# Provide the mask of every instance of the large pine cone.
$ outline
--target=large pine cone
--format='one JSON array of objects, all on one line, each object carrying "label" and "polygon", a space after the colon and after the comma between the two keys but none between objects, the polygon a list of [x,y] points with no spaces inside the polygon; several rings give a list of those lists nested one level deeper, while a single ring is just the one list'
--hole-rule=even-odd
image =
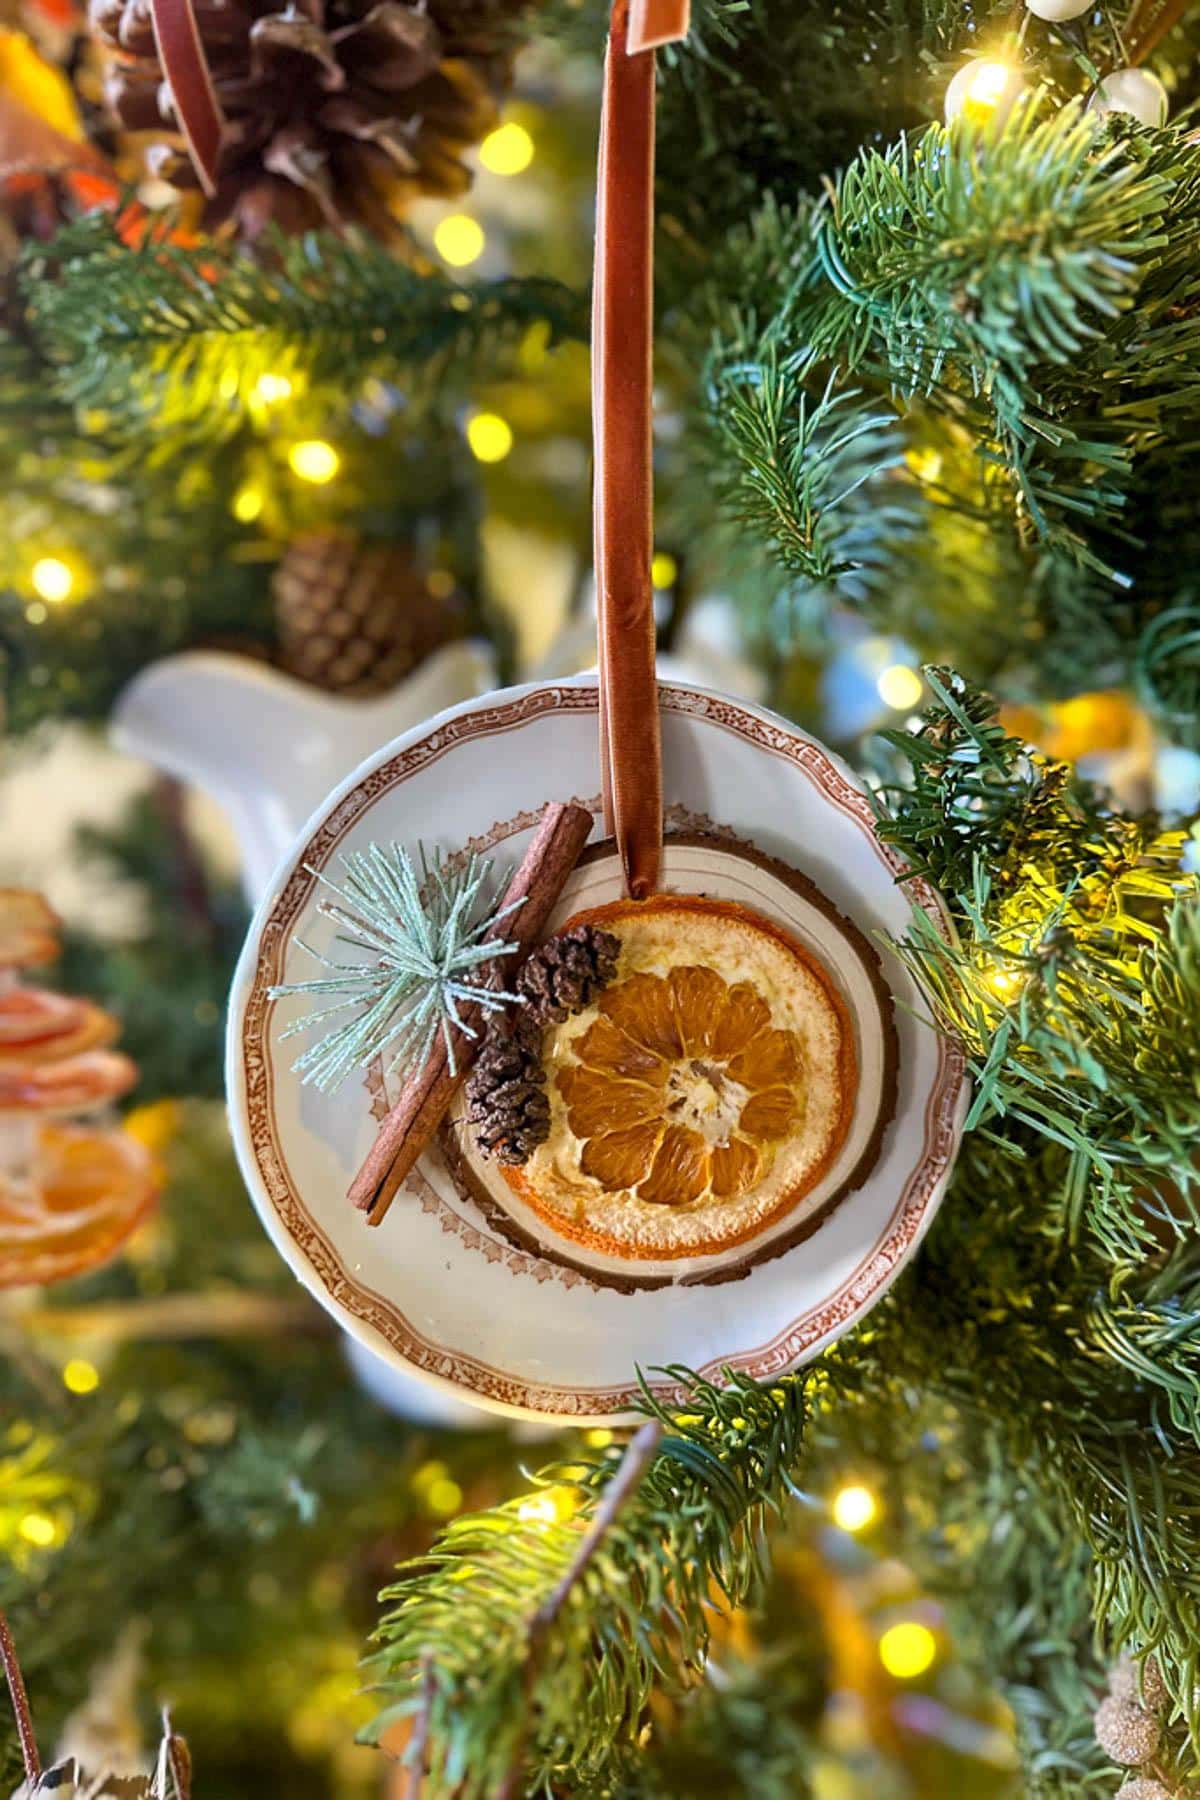
[{"label": "large pine cone", "polygon": [[407,547],[392,543],[369,543],[348,532],[330,530],[308,532],[291,543],[272,578],[281,665],[291,674],[331,691],[359,698],[385,692],[407,676],[435,649],[466,634],[469,613],[463,596],[441,572],[427,576]]},{"label": "large pine cone", "polygon": [[[470,184],[462,154],[491,128],[511,74],[512,28],[524,0],[296,0],[279,11],[269,0],[195,0],[195,15],[217,96],[228,126],[217,191],[203,217],[209,228],[231,220],[243,237],[254,240],[271,221],[287,232],[359,224],[387,241],[414,197],[458,195]],[[92,30],[113,55],[106,79],[106,99],[119,124],[132,133],[147,134],[146,171],[185,190],[197,187],[156,51],[148,0],[89,0]]]},{"label": "large pine cone", "polygon": [[512,1028],[493,1024],[472,1068],[467,1087],[468,1117],[475,1127],[477,1140],[483,1152],[510,1166],[522,1165],[550,1135],[550,1107],[540,1055],[540,1031],[520,1017]]}]

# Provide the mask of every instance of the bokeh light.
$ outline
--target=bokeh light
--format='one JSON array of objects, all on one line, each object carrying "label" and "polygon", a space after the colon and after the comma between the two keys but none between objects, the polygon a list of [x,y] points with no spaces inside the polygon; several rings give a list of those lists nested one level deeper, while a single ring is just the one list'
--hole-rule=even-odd
[{"label": "bokeh light", "polygon": [[506,420],[494,413],[481,412],[473,415],[467,424],[466,433],[470,448],[477,460],[486,464],[496,463],[503,460],[511,451],[513,444],[513,432]]},{"label": "bokeh light", "polygon": [[76,585],[74,572],[66,561],[56,556],[46,556],[38,559],[33,565],[30,578],[33,588],[42,600],[52,604],[60,604],[69,599]]},{"label": "bokeh light", "polygon": [[528,167],[534,157],[534,142],[529,132],[521,125],[511,122],[500,126],[485,138],[479,147],[479,159],[483,167],[492,173],[506,176],[518,174]]},{"label": "bokeh light", "polygon": [[903,664],[893,664],[883,670],[878,676],[876,685],[880,698],[889,708],[899,711],[908,711],[920,702],[924,690],[920,675],[912,668]]},{"label": "bokeh light", "polygon": [[916,1679],[932,1666],[937,1654],[937,1640],[926,1625],[911,1620],[897,1623],[886,1630],[879,1641],[879,1656],[885,1670],[896,1679]]},{"label": "bokeh light", "polygon": [[434,244],[438,253],[446,263],[454,267],[466,267],[478,260],[486,245],[485,233],[477,221],[467,214],[454,214],[440,221],[434,232]]},{"label": "bokeh light", "polygon": [[852,1533],[865,1529],[877,1517],[878,1507],[875,1497],[869,1489],[860,1484],[848,1484],[835,1495],[831,1510],[835,1522],[840,1529]]},{"label": "bokeh light", "polygon": [[325,484],[334,478],[340,466],[340,459],[336,450],[326,440],[310,439],[295,443],[289,452],[288,460],[293,472],[303,480],[316,484]]},{"label": "bokeh light", "polygon": [[257,399],[265,404],[275,403],[289,397],[294,389],[289,378],[275,373],[267,372],[259,376],[254,386],[254,394]]},{"label": "bokeh light", "polygon": [[62,1373],[63,1384],[70,1392],[80,1395],[91,1393],[99,1386],[100,1380],[99,1372],[91,1362],[81,1358],[71,1358],[64,1367]]}]

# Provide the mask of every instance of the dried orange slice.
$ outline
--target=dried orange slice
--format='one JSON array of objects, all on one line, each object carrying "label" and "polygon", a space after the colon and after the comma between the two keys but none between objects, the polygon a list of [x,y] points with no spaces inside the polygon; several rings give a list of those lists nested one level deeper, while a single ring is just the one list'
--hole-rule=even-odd
[{"label": "dried orange slice", "polygon": [[88,1000],[30,987],[15,987],[0,995],[0,1067],[61,1059],[107,1045],[117,1034],[116,1020]]},{"label": "dried orange slice", "polygon": [[133,1086],[137,1078],[137,1066],[121,1052],[97,1049],[59,1060],[25,1061],[11,1068],[0,1063],[0,1113],[27,1112],[73,1114],[94,1110],[120,1097]]},{"label": "dried orange slice", "polygon": [[41,895],[31,890],[0,886],[0,968],[22,967],[54,961],[58,954],[58,918]]},{"label": "dried orange slice", "polygon": [[852,1021],[834,981],[810,953],[783,929],[734,902],[663,895],[649,902],[616,902],[577,916],[618,936],[622,944],[617,974],[592,1008],[548,1029],[541,1044],[551,1104],[551,1135],[522,1168],[503,1171],[516,1193],[555,1231],[609,1255],[656,1260],[710,1254],[746,1240],[786,1213],[821,1179],[846,1138],[858,1083]]},{"label": "dried orange slice", "polygon": [[96,1130],[70,1125],[46,1124],[39,1129],[33,1168],[28,1179],[0,1178],[0,1287],[47,1284],[85,1273],[110,1259],[150,1210],[157,1196],[161,1178],[155,1157],[141,1144],[121,1130]]}]

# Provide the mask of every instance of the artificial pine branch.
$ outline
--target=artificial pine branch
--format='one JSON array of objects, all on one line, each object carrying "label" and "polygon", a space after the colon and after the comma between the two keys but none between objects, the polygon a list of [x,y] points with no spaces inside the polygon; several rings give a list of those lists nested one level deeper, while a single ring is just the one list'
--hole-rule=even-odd
[{"label": "artificial pine branch", "polygon": [[521,1758],[531,1792],[551,1782],[584,1788],[627,1763],[645,1723],[644,1710],[654,1687],[677,1693],[702,1675],[714,1603],[740,1605],[751,1595],[761,1572],[763,1524],[789,1495],[808,1413],[808,1380],[793,1376],[763,1387],[733,1375],[724,1389],[675,1368],[666,1372],[685,1388],[684,1411],[663,1408],[645,1391],[640,1405],[664,1429],[648,1467],[652,1435],[646,1431],[622,1482],[622,1453],[543,1472],[542,1482],[570,1486],[579,1507],[569,1520],[522,1518],[519,1502],[455,1520],[426,1557],[402,1570],[400,1583],[383,1594],[387,1608],[370,1668],[389,1704],[370,1728],[372,1739],[429,1704],[423,1674],[432,1663],[436,1684],[428,1732],[430,1792],[492,1797]]},{"label": "artificial pine branch", "polygon": [[[329,972],[322,978],[272,987],[271,999],[299,995],[318,1001],[318,1010],[286,1027],[284,1040],[322,1025],[329,1028],[292,1066],[308,1081],[325,1091],[336,1089],[352,1072],[383,1058],[389,1072],[398,1068],[411,1077],[424,1067],[439,1036],[445,1043],[451,1075],[456,1072],[455,1034],[479,1035],[463,1018],[460,1008],[476,1006],[489,1015],[521,1002],[520,996],[489,984],[484,967],[516,947],[494,933],[522,902],[497,907],[498,890],[491,862],[473,855],[457,866],[436,853],[432,864],[423,855],[420,877],[405,850],[375,845],[339,856],[345,876],[340,884],[311,868],[323,890],[317,911],[337,926],[336,942],[357,953],[350,963],[299,945]],[[328,1023],[348,1010],[353,1016],[332,1026]]]},{"label": "artificial pine branch", "polygon": [[703,1601],[713,1578],[724,1599],[740,1604],[752,1586],[741,1560],[746,1505],[785,1501],[805,1459],[805,1485],[865,1454],[888,1469],[889,1507],[907,1557],[954,1609],[959,1630],[1018,1711],[1029,1793],[1043,1797],[1111,1793],[1114,1782],[1089,1723],[1102,1683],[1093,1651],[1154,1653],[1192,1731],[1200,1688],[1200,1286],[1187,1191],[1200,1114],[1200,908],[1178,862],[1183,835],[1112,813],[1102,794],[1004,732],[990,698],[945,670],[926,672],[936,699],[916,732],[890,734],[894,778],[881,792],[880,832],[944,885],[960,931],[956,950],[914,939],[912,966],[932,1005],[976,1046],[981,1094],[941,1216],[912,1267],[864,1326],[781,1390],[738,1381],[727,1394],[698,1383],[672,1421],[648,1478],[609,1532],[530,1674],[528,1619],[562,1579],[612,1470],[611,1462],[564,1471],[584,1500],[573,1522],[533,1526],[510,1507],[460,1520],[389,1595],[375,1668],[393,1704],[374,1729],[419,1708],[423,1655],[440,1673],[430,1718],[432,1790],[483,1794],[510,1766],[528,1693],[530,1781],[617,1786],[653,1688],[685,1689],[703,1657]]},{"label": "artificial pine branch", "polygon": [[344,396],[371,376],[404,380],[409,400],[444,400],[482,367],[494,374],[501,352],[535,324],[547,330],[551,341],[584,333],[582,298],[552,280],[511,278],[469,287],[401,262],[373,240],[315,235],[275,242],[270,258],[252,257],[211,239],[190,248],[155,240],[133,248],[122,242],[108,219],[94,214],[64,228],[49,245],[30,248],[24,269],[22,290],[28,327],[64,398],[85,411],[104,414],[108,437],[147,457],[158,440],[154,459],[232,436],[253,412],[255,391],[262,376],[285,377],[299,387],[330,384]]},{"label": "artificial pine branch", "polygon": [[[1006,663],[1053,691],[1120,684],[1138,662],[1138,636],[1172,605],[1180,608],[1157,707],[1174,735],[1188,732],[1186,670],[1195,599],[1181,588],[1181,563],[1155,555],[1155,545],[1178,538],[1185,552],[1194,524],[1190,462],[1199,393],[1191,375],[1200,347],[1200,278],[1194,253],[1200,198],[1194,148],[1179,130],[1106,125],[1044,96],[1027,101],[985,143],[970,126],[936,127],[857,154],[823,201],[770,194],[716,252],[674,327],[688,355],[702,362],[693,439],[707,448],[679,478],[699,520],[716,484],[747,562],[757,546],[770,547],[784,572],[799,568],[820,593],[979,669],[981,605],[988,606],[987,666]],[[887,419],[891,467],[823,518],[821,456],[791,456],[802,408],[811,422],[831,395],[858,389],[864,417]],[[940,577],[954,584],[944,606],[926,598]],[[806,551],[813,537],[839,550],[815,561]],[[786,406],[768,404],[785,382]]]}]

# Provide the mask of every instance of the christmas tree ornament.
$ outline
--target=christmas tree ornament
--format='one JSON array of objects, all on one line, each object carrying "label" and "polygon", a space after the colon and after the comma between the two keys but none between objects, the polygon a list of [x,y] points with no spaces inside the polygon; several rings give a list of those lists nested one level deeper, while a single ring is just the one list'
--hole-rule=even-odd
[{"label": "christmas tree ornament", "polygon": [[1096,0],[1025,0],[1027,10],[1035,16],[1047,22],[1062,23],[1081,17],[1096,5]]},{"label": "christmas tree ornament", "polygon": [[1002,129],[1018,100],[1026,90],[1020,71],[1001,61],[989,59],[974,59],[958,71],[947,87],[944,104],[947,125],[961,119],[978,128]]},{"label": "christmas tree ornament", "polygon": [[[533,684],[455,708],[373,755],[330,797],[284,860],[253,922],[230,999],[227,1082],[239,1159],[269,1232],[292,1266],[350,1331],[401,1367],[504,1412],[601,1421],[628,1413],[640,1371],[676,1365],[762,1376],[794,1367],[861,1317],[894,1277],[932,1217],[952,1165],[966,1097],[961,1052],[921,1016],[910,975],[886,944],[906,934],[914,902],[946,933],[940,900],[920,878],[896,886],[900,867],[875,832],[870,801],[843,766],[810,736],[764,710],[657,678],[653,613],[650,443],[654,43],[682,29],[676,5],[618,0],[606,64],[593,339],[599,676]],[[382,1039],[365,1079],[325,1093],[291,1067],[286,1041],[321,997],[302,990],[311,955],[338,961],[339,920],[321,906],[340,865],[390,843],[439,845],[447,873],[496,854],[516,865],[477,981],[499,1001],[489,1021],[475,997],[419,1062],[389,1072],[385,1047],[405,1016],[375,1015]]]},{"label": "christmas tree ornament", "polygon": [[334,693],[360,698],[384,693],[406,678],[437,649],[466,635],[469,614],[462,594],[442,571],[426,572],[407,546],[388,542],[370,543],[348,532],[330,529],[305,534],[289,544],[272,580],[281,666],[290,674]]},{"label": "christmas tree ornament", "polygon": [[1140,67],[1129,67],[1113,71],[1099,82],[1089,104],[1089,111],[1102,116],[1118,113],[1129,114],[1145,127],[1160,127],[1166,123],[1169,109],[1168,95],[1161,81],[1152,72]]},{"label": "christmas tree ornament", "polygon": [[1108,1680],[1109,1693],[1122,1700],[1136,1702],[1152,1713],[1160,1714],[1168,1707],[1170,1698],[1162,1677],[1158,1659],[1152,1653],[1140,1663],[1128,1654],[1121,1657],[1110,1673]]},{"label": "christmas tree ornament", "polygon": [[1138,1777],[1124,1782],[1117,1792],[1116,1800],[1173,1800],[1171,1791],[1154,1777]]},{"label": "christmas tree ornament", "polygon": [[108,53],[106,100],[117,123],[144,147],[146,172],[185,191],[203,190],[205,225],[227,224],[252,241],[271,223],[288,232],[359,225],[388,241],[396,237],[406,208],[420,195],[453,196],[470,185],[464,154],[496,124],[498,99],[508,87],[518,6],[513,0],[435,0],[428,6],[397,0],[381,5],[345,0],[319,11],[274,8],[265,0],[213,5],[212,0],[91,0],[92,33]]},{"label": "christmas tree ornament", "polygon": [[1102,1750],[1115,1762],[1127,1767],[1140,1767],[1150,1762],[1157,1752],[1161,1739],[1161,1727],[1156,1717],[1136,1700],[1111,1694],[1097,1707],[1094,1723],[1096,1740]]},{"label": "christmas tree ornament", "polygon": [[65,1122],[106,1108],[132,1086],[138,1073],[131,1060],[108,1047],[118,1032],[115,1020],[88,1001],[21,984],[19,973],[57,955],[57,921],[40,896],[20,890],[0,889],[0,1287],[46,1284],[76,1276],[109,1260],[153,1206],[159,1187],[157,1164],[146,1148],[127,1132],[111,1126]]}]

